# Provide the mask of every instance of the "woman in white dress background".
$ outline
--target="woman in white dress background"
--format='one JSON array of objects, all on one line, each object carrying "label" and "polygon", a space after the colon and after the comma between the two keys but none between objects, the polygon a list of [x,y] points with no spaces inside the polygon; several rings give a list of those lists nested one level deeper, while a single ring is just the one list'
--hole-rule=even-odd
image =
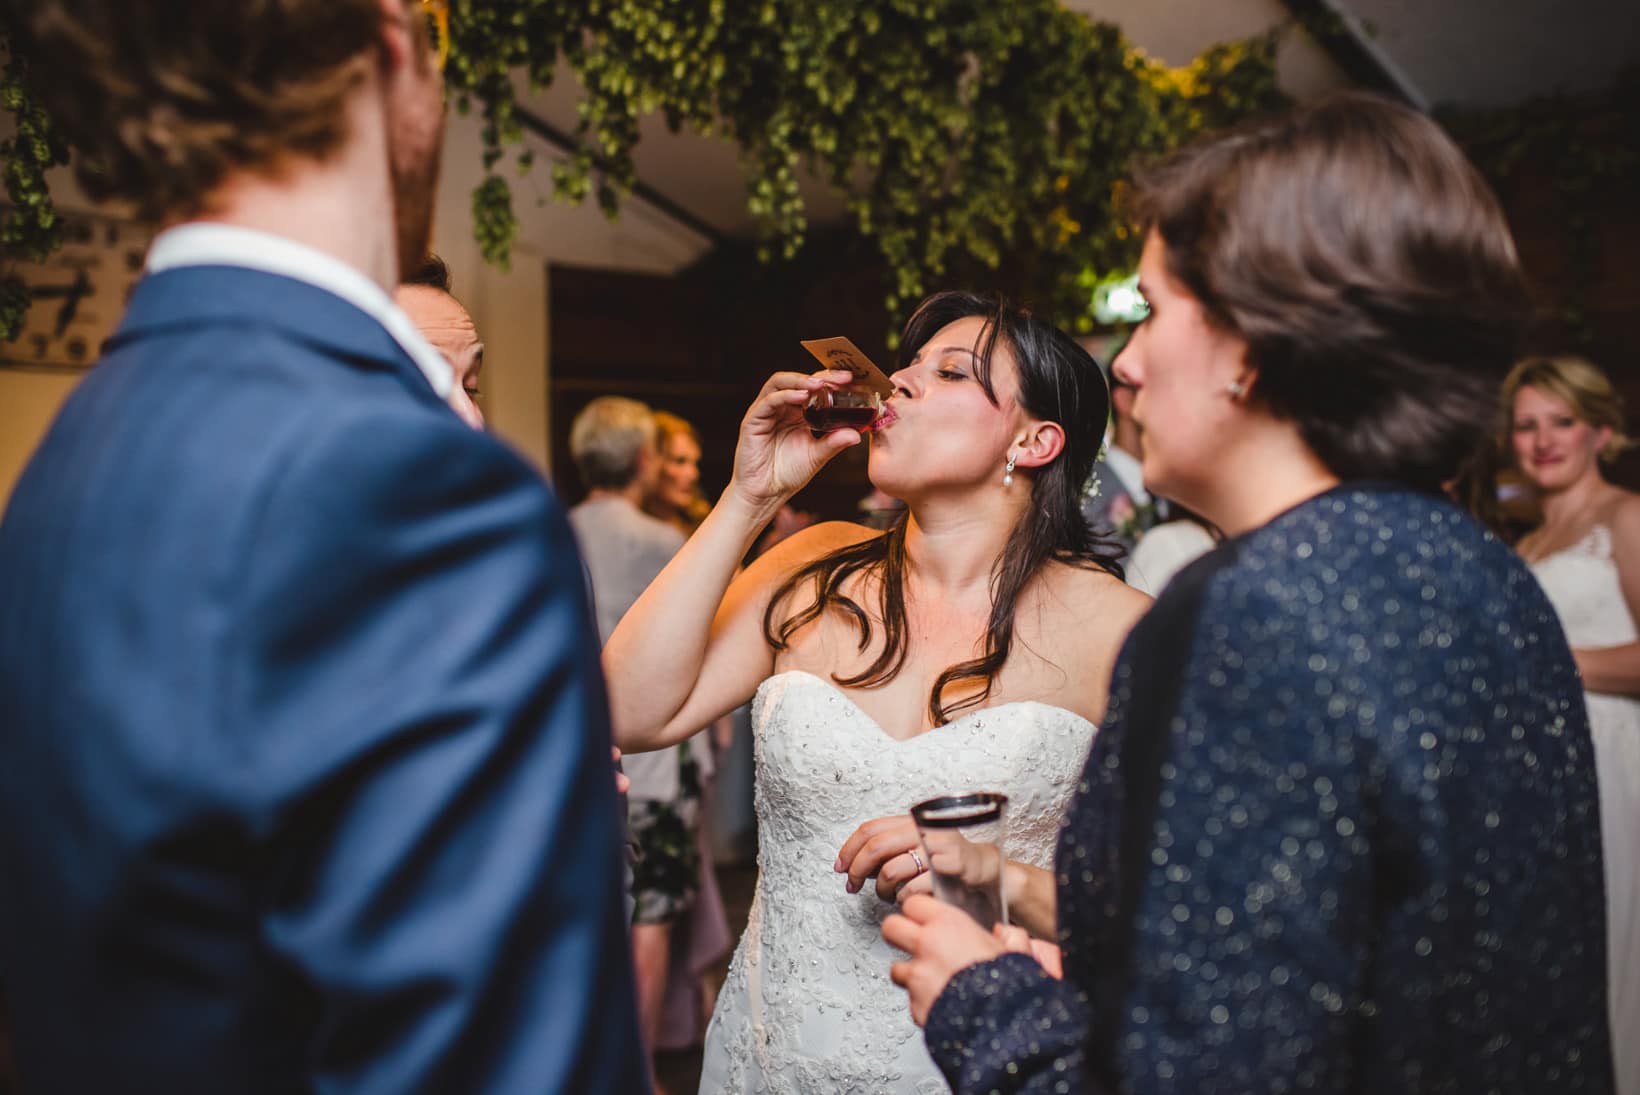
[{"label": "woman in white dress background", "polygon": [[1507,378],[1503,392],[1510,446],[1519,469],[1538,489],[1544,521],[1516,544],[1555,607],[1584,680],[1599,785],[1608,910],[1609,985],[1615,1070],[1619,1095],[1640,1095],[1640,629],[1640,496],[1604,480],[1600,464],[1627,449],[1622,402],[1609,380],[1596,366],[1575,357],[1538,357],[1522,361]]},{"label": "woman in white dress background", "polygon": [[870,434],[869,474],[874,485],[907,503],[907,517],[887,532],[835,521],[803,529],[736,574],[737,564],[762,527],[832,457],[863,439],[849,428],[813,437],[801,414],[812,393],[849,382],[849,373],[775,374],[743,420],[732,480],[710,515],[624,619],[604,650],[618,744],[630,752],[671,745],[754,695],[760,875],[752,912],[708,1034],[701,1091],[932,1092],[946,1089],[887,974],[894,953],[877,936],[898,889],[922,873],[907,809],[922,797],[982,789],[1010,793],[1009,856],[1047,867],[1061,814],[1105,706],[1110,672],[1121,643],[1150,600],[1123,585],[1081,514],[1078,496],[1105,428],[1110,398],[1097,364],[1065,334],[1025,314],[972,294],[944,293],[926,300],[907,324],[892,396]]}]

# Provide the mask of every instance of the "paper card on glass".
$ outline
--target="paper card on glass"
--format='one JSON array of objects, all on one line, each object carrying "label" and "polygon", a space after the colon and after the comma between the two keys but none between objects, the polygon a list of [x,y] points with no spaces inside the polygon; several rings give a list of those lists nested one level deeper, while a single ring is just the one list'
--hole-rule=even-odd
[{"label": "paper card on glass", "polygon": [[857,383],[864,384],[885,398],[893,393],[893,386],[883,372],[846,337],[833,337],[823,339],[803,340],[799,343],[827,369],[846,369],[853,374]]}]

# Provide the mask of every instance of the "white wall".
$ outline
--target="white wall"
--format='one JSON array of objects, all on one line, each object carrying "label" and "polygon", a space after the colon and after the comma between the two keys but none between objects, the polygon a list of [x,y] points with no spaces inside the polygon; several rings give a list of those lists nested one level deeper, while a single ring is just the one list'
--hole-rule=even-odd
[{"label": "white wall", "polygon": [[[82,374],[68,371],[40,371],[0,367],[0,513],[8,500],[16,480],[42,438],[62,403],[77,384]],[[60,207],[66,210],[87,210],[96,208],[82,192],[67,169],[56,169],[47,179]],[[8,115],[3,115],[5,125],[0,125],[0,137],[10,136],[13,131]]]},{"label": "white wall", "polygon": [[512,184],[514,210],[520,221],[520,232],[506,272],[483,261],[472,232],[471,194],[484,177],[479,119],[452,113],[447,131],[433,246],[451,268],[454,293],[470,311],[486,347],[480,402],[491,428],[546,472],[551,450],[548,397],[551,369],[547,306],[549,264],[578,265],[633,272],[673,274],[705,254],[711,242],[634,198],[623,203],[619,220],[610,222],[591,199],[577,207],[552,201],[550,173],[556,151],[535,137],[526,138],[537,159],[529,175],[518,176],[510,156],[499,167]]},{"label": "white wall", "polygon": [[61,404],[78,381],[78,374],[31,372],[0,369],[0,513],[4,509],[16,480],[43,436]]}]

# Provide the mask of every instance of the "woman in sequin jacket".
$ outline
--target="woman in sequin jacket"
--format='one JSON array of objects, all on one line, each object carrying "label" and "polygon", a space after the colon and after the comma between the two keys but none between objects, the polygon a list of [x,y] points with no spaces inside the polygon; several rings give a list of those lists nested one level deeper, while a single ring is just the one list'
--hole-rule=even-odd
[{"label": "woman in sequin jacket", "polygon": [[1610,1092],[1599,814],[1591,745],[1577,671],[1550,604],[1513,553],[1440,497],[1439,486],[1485,433],[1495,381],[1510,364],[1524,300],[1512,241],[1492,194],[1431,120],[1378,99],[1348,94],[1191,147],[1138,180],[1136,210],[1147,232],[1139,279],[1152,311],[1116,363],[1146,433],[1144,479],[1225,529],[1227,541],[1180,574],[1132,634],[1115,669],[1110,710],[1065,823],[1054,870],[1018,878],[1012,894],[1026,924],[1057,923],[1056,947],[988,936],[955,910],[918,896],[884,926],[885,938],[911,955],[893,969],[953,1090],[1054,1092]]}]

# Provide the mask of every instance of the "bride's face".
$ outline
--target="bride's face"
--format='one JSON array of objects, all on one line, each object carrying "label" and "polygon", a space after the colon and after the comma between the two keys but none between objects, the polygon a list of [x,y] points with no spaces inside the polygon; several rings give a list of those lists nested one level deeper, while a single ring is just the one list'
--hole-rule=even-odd
[{"label": "bride's face", "polygon": [[999,490],[1011,442],[1025,419],[1017,404],[1017,368],[1012,351],[999,341],[991,354],[990,379],[997,402],[992,403],[975,375],[987,330],[984,318],[975,316],[958,320],[938,330],[921,348],[909,365],[893,374],[894,391],[881,424],[871,432],[870,476],[875,486],[892,496],[907,500],[941,488],[972,489],[993,483]]},{"label": "bride's face", "polygon": [[1540,490],[1553,491],[1569,487],[1588,475],[1598,475],[1598,456],[1611,439],[1610,427],[1596,427],[1581,419],[1566,401],[1548,392],[1532,386],[1522,386],[1514,398],[1511,438],[1518,466]]}]

